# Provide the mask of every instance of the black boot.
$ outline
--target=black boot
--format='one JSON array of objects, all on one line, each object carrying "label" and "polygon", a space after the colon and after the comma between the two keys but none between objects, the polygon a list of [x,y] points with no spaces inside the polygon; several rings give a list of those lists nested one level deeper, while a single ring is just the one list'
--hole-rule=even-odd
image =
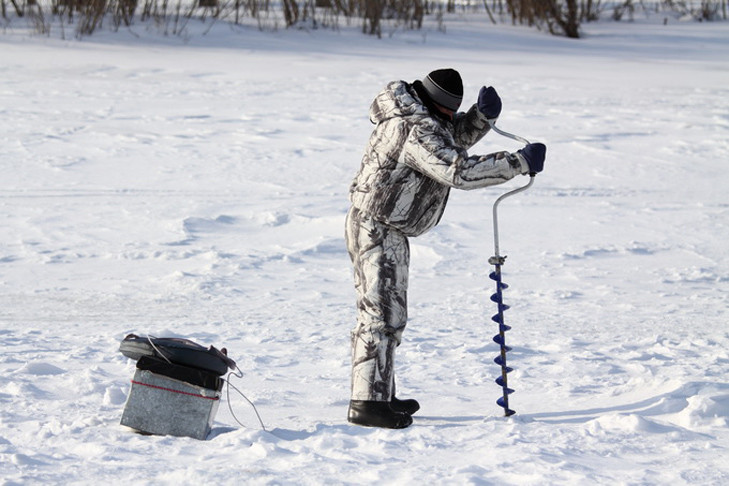
[{"label": "black boot", "polygon": [[369,401],[351,400],[348,412],[348,421],[351,423],[364,426],[397,429],[405,428],[412,424],[412,418],[409,414],[393,411],[388,402]]},{"label": "black boot", "polygon": [[390,403],[390,407],[393,411],[398,412],[402,412],[411,415],[417,412],[420,408],[419,403],[414,399],[409,399],[401,400],[393,396]]},{"label": "black boot", "polygon": [[401,400],[396,397],[396,385],[393,379],[392,388],[392,398],[390,404],[391,409],[394,411],[406,413],[410,415],[414,414],[420,409],[420,405],[417,401],[413,399],[409,399]]}]

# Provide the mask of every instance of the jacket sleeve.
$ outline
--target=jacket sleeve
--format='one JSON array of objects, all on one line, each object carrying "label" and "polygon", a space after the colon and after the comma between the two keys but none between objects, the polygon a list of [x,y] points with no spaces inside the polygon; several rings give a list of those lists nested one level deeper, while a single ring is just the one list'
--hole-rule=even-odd
[{"label": "jacket sleeve", "polygon": [[465,113],[457,113],[454,120],[454,140],[457,145],[468,150],[481,140],[490,130],[490,126],[486,117],[478,110],[475,104]]},{"label": "jacket sleeve", "polygon": [[456,144],[452,136],[446,131],[437,127],[431,123],[423,123],[414,125],[405,141],[400,156],[400,162],[446,186],[467,190],[481,188],[502,183],[518,175],[528,173],[528,165],[521,154],[504,152],[498,152],[486,155],[470,155]]}]

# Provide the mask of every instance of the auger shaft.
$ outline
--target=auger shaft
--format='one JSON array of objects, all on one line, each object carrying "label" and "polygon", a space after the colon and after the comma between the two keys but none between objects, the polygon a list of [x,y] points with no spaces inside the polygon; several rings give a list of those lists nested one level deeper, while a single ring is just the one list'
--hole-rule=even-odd
[{"label": "auger shaft", "polygon": [[[533,184],[536,174],[531,173],[529,182],[524,186],[515,189],[502,195],[495,201],[492,212],[495,255],[489,259],[489,263],[494,265],[494,271],[488,276],[496,282],[496,292],[491,296],[491,300],[497,304],[498,312],[491,319],[499,325],[499,333],[492,338],[500,347],[500,353],[493,361],[501,367],[501,375],[495,380],[498,385],[502,387],[502,396],[497,400],[497,404],[503,408],[507,417],[517,413],[509,407],[509,395],[515,391],[508,387],[508,381],[507,374],[514,370],[507,366],[507,352],[512,349],[506,345],[505,332],[512,328],[504,323],[504,312],[510,308],[503,303],[503,290],[509,287],[502,280],[501,267],[505,262],[506,256],[500,256],[498,224],[498,207],[501,201],[508,197],[526,190]],[[521,137],[502,131],[496,127],[493,120],[488,121],[493,130],[502,135],[529,145],[529,141]]]},{"label": "auger shaft", "polygon": [[502,290],[509,287],[501,279],[501,263],[504,258],[496,257],[492,257],[489,262],[495,265],[495,270],[490,274],[490,278],[496,281],[496,292],[491,296],[491,300],[497,304],[498,312],[492,318],[499,326],[499,333],[493,337],[493,341],[500,345],[500,354],[496,357],[494,361],[501,366],[501,376],[496,379],[496,383],[502,387],[502,397],[497,400],[497,404],[505,409],[505,416],[513,415],[516,412],[509,408],[508,397],[514,390],[508,388],[508,380],[507,375],[512,369],[507,366],[507,360],[506,353],[512,349],[506,346],[505,333],[511,328],[504,323],[504,312],[510,307],[503,303],[503,295]]}]

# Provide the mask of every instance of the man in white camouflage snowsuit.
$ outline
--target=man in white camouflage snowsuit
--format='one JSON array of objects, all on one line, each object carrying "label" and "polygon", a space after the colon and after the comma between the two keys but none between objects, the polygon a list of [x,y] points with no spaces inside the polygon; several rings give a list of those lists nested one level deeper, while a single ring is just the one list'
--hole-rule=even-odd
[{"label": "man in white camouflage snowsuit", "polygon": [[396,399],[393,362],[395,348],[400,344],[407,319],[407,297],[409,258],[408,238],[423,234],[438,223],[444,211],[450,188],[471,190],[502,183],[518,175],[542,171],[546,147],[541,144],[531,144],[516,153],[499,152],[481,156],[466,153],[490,130],[489,119],[495,120],[501,112],[501,100],[493,87],[481,87],[477,102],[466,112],[457,112],[464,94],[460,74],[450,68],[432,72],[420,82],[391,81],[376,97],[370,107],[370,119],[376,126],[371,136],[359,170],[350,188],[351,207],[346,219],[346,244],[353,264],[358,316],[356,325],[352,332],[352,381],[348,421],[354,424],[389,428],[404,428],[412,423],[411,415],[419,409],[418,401]]}]

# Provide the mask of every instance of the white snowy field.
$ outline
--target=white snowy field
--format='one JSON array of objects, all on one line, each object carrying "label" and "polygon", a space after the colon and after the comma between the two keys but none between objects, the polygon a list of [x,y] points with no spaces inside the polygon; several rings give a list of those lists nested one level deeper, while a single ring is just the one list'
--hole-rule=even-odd
[{"label": "white snowy field", "polygon": [[[208,33],[167,38],[138,26],[138,35],[102,32],[82,41],[28,35],[21,27],[4,30],[0,43],[0,484],[473,484],[729,485],[729,23],[653,22],[586,24],[582,40],[558,38],[533,30],[453,18],[445,35],[430,25],[421,32],[397,32],[380,40],[362,35],[356,27],[332,31],[230,29],[221,23]],[[370,100],[390,79],[414,80],[441,66],[461,70],[470,106],[482,84],[495,85],[505,104],[498,126],[549,146],[546,167],[531,189],[502,203],[499,216],[508,312],[513,417],[505,418],[497,405],[495,324],[488,256],[494,254],[491,207],[498,195],[527,181],[524,177],[487,190],[453,193],[442,223],[430,233],[412,241],[410,323],[397,356],[399,396],[417,398],[423,407],[410,428],[398,431],[352,427],[346,421],[349,386],[349,333],[355,318],[351,270],[342,237],[348,189],[371,129],[367,114]],[[140,435],[119,424],[135,365],[117,351],[127,333],[182,337],[228,349],[245,374],[231,381],[256,404],[267,429],[262,431],[250,406],[236,392],[224,399],[209,440]],[[471,153],[519,149],[518,143],[492,132]]]}]

